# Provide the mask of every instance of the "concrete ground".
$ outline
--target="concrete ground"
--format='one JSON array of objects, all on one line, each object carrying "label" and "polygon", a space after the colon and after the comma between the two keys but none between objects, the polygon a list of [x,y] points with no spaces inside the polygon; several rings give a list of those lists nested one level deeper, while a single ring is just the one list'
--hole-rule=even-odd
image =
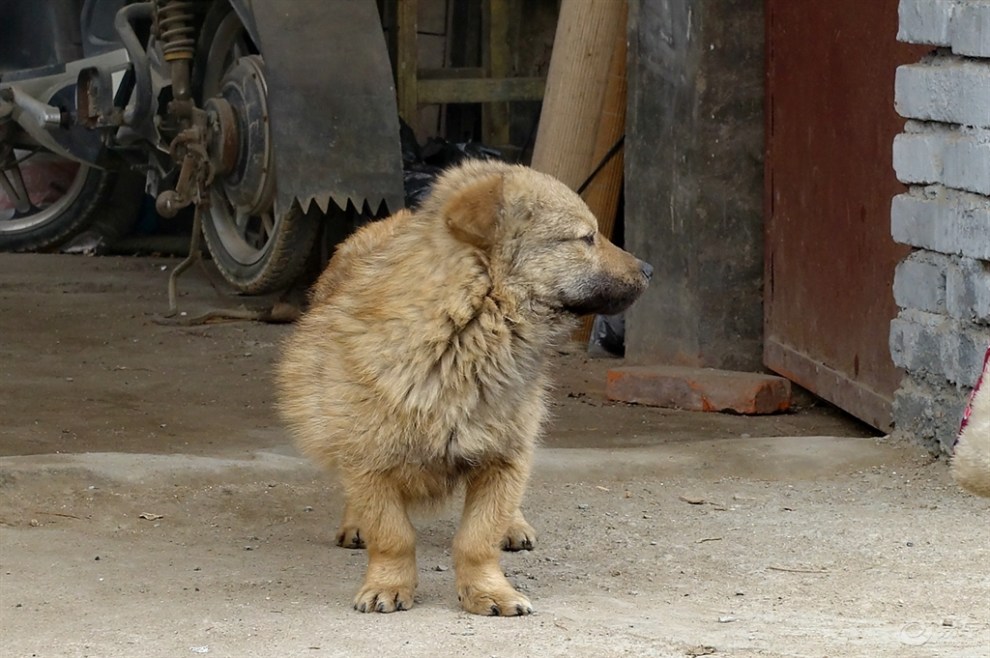
[{"label": "concrete ground", "polygon": [[[364,554],[331,545],[342,501],[334,480],[297,456],[272,410],[271,365],[289,326],[233,322],[187,327],[158,323],[166,303],[167,260],[0,254],[0,656],[12,657],[285,656],[443,655],[480,656],[984,657],[990,655],[990,502],[964,495],[950,482],[945,465],[910,445],[890,443],[834,410],[806,399],[795,413],[761,418],[682,412],[610,404],[603,401],[604,372],[612,363],[569,353],[556,359],[555,417],[538,460],[525,508],[540,537],[535,551],[505,555],[503,564],[512,581],[532,599],[536,612],[528,618],[482,618],[458,610],[449,551],[458,509],[418,520],[420,585],[415,609],[391,615],[361,615],[349,606],[362,574]],[[197,268],[180,281],[182,307],[190,313],[241,304]]]}]

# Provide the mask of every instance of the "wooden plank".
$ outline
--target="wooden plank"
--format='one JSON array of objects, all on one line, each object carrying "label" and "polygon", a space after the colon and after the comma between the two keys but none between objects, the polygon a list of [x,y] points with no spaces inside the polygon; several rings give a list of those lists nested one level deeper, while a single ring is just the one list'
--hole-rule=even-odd
[{"label": "wooden plank", "polygon": [[418,77],[419,81],[426,80],[477,79],[487,77],[485,69],[478,67],[448,67],[444,68],[421,68],[418,72]]},{"label": "wooden plank", "polygon": [[483,78],[479,79],[420,79],[418,85],[418,98],[420,103],[483,103],[495,100],[500,101],[537,100],[542,99],[546,82],[543,78],[518,78],[496,79]]}]

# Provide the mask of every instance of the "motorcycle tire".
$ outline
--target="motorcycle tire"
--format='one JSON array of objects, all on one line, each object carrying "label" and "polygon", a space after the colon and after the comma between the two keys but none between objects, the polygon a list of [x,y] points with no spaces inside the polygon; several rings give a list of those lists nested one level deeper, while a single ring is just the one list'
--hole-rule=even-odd
[{"label": "motorcycle tire", "polygon": [[[265,294],[289,288],[304,272],[316,244],[322,217],[313,203],[310,212],[305,212],[297,205],[276,209],[274,201],[274,167],[258,168],[269,173],[262,176],[256,172],[235,171],[227,177],[217,176],[211,188],[211,204],[202,217],[203,232],[208,249],[218,270],[233,287],[244,294]],[[204,19],[194,62],[193,80],[201,105],[221,93],[224,84],[247,85],[265,75],[262,54],[250,38],[228,1],[213,2]],[[244,96],[235,93],[234,106],[241,126],[251,122],[243,114],[267,112],[257,107],[267,102],[267,88],[261,83]],[[238,206],[237,197],[244,198],[244,179],[258,180],[258,195],[270,199],[263,209],[245,212]],[[260,152],[271,158],[270,135],[247,147],[253,149],[239,162],[258,162]],[[254,106],[238,106],[235,102],[252,98]],[[232,193],[232,185],[242,186]]]},{"label": "motorcycle tire", "polygon": [[276,220],[273,232],[262,249],[258,250],[255,257],[240,254],[229,238],[225,239],[222,234],[226,229],[223,220],[217,221],[212,214],[205,214],[203,220],[203,234],[214,263],[226,281],[243,294],[260,295],[283,290],[289,287],[303,274],[316,241],[321,220],[312,213],[303,213],[296,205]]},{"label": "motorcycle tire", "polygon": [[33,207],[28,213],[18,214],[13,207],[13,200],[7,199],[7,194],[0,190],[0,251],[42,251],[53,250],[89,228],[98,217],[100,209],[113,192],[115,176],[111,172],[50,156],[35,156],[45,159],[56,168],[74,169],[76,173],[65,176],[40,177],[35,181],[25,181]]}]

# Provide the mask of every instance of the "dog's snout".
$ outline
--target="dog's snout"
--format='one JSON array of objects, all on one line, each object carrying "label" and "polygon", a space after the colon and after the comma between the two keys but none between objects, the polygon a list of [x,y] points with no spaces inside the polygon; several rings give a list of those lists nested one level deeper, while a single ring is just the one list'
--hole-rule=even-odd
[{"label": "dog's snout", "polygon": [[644,261],[640,261],[640,270],[644,277],[649,281],[652,277],[654,269],[652,265]]}]

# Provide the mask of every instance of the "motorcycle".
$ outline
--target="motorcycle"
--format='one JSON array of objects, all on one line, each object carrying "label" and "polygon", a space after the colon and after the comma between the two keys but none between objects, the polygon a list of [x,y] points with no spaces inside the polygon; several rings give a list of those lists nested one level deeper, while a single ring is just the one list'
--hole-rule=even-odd
[{"label": "motorcycle", "polygon": [[0,250],[52,249],[79,234],[105,213],[124,176],[143,178],[143,190],[154,198],[157,212],[167,218],[192,205],[214,263],[226,280],[242,293],[259,294],[287,288],[302,272],[328,216],[345,211],[371,216],[396,210],[404,205],[399,123],[389,57],[375,0],[12,0],[0,9],[0,228]]}]

